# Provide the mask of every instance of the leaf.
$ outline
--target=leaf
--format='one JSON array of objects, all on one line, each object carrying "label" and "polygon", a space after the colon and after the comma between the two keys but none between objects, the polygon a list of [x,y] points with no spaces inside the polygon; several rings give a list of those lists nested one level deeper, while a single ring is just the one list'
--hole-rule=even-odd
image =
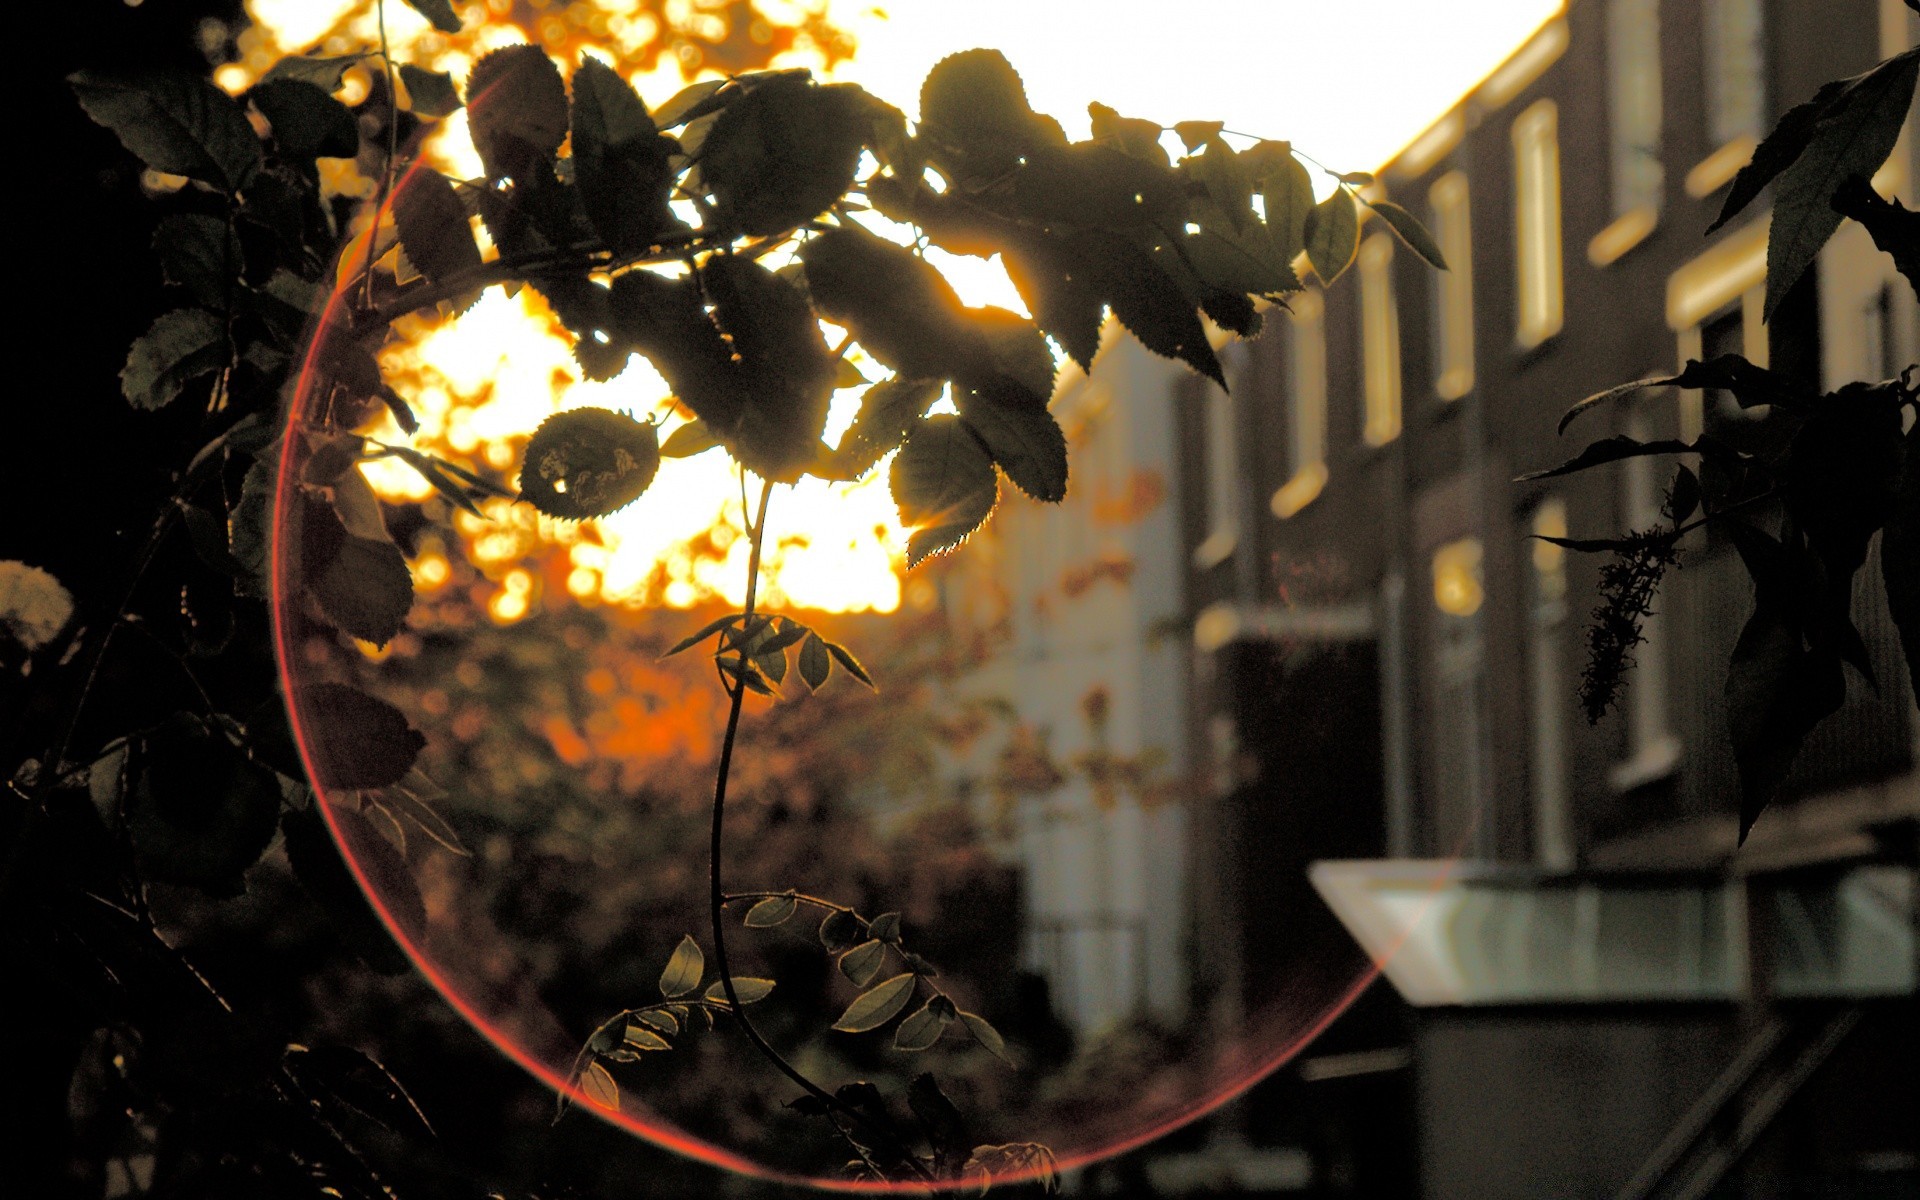
[{"label": "leaf", "polygon": [[1898,630],[1912,688],[1920,691],[1920,423],[1903,435],[1904,459],[1892,510],[1885,524],[1881,548],[1881,566],[1889,612]]},{"label": "leaf", "polygon": [[823,945],[827,950],[836,952],[847,948],[863,936],[861,923],[855,915],[845,910],[836,909],[829,912],[819,927],[818,935]]},{"label": "leaf", "polygon": [[133,343],[120,377],[123,394],[134,407],[145,410],[160,409],[175,400],[187,382],[220,369],[226,361],[227,338],[225,323],[213,313],[198,308],[173,310],[158,317],[144,334]]},{"label": "leaf", "polygon": [[1767,290],[1763,316],[1770,321],[1784,296],[1806,270],[1842,219],[1830,203],[1844,182],[1852,176],[1870,177],[1890,155],[1911,102],[1920,65],[1920,46],[1884,62],[1855,83],[1818,122],[1807,145],[1795,161],[1778,175],[1767,249]]},{"label": "leaf", "polygon": [[1224,121],[1183,121],[1177,123],[1172,127],[1183,143],[1189,153],[1193,153],[1206,143],[1218,137],[1224,128]]},{"label": "leaf", "polygon": [[1055,1157],[1046,1146],[1036,1143],[1011,1143],[978,1146],[961,1169],[961,1178],[985,1191],[995,1184],[1015,1184],[1027,1181],[1035,1182],[1043,1193],[1050,1194],[1057,1190]]},{"label": "leaf", "polygon": [[900,940],[900,930],[901,918],[899,912],[888,912],[877,915],[869,922],[868,931],[875,938],[885,943],[897,945]]},{"label": "leaf", "polygon": [[600,1062],[590,1062],[581,1076],[579,1082],[582,1093],[593,1104],[609,1111],[619,1111],[619,1089],[610,1072]]},{"label": "leaf", "polygon": [[705,970],[704,954],[691,935],[685,935],[674,949],[659,981],[660,990],[665,998],[672,999],[691,993],[698,987]]},{"label": "leaf", "polygon": [[638,1024],[630,1024],[626,1027],[623,1040],[625,1044],[643,1051],[663,1051],[672,1049],[671,1043],[657,1032]]},{"label": "leaf", "polygon": [[387,538],[362,536],[345,528],[332,506],[310,497],[305,505],[299,546],[302,581],[329,621],[351,636],[383,647],[402,628],[413,601],[412,578],[400,548]]},{"label": "leaf", "polygon": [[791,894],[762,899],[750,908],[744,918],[744,926],[751,928],[770,928],[780,925],[792,917],[797,910],[797,901]]},{"label": "leaf", "polygon": [[1037,146],[1026,155],[1024,166],[1013,175],[1010,211],[1027,220],[1050,224],[1060,222],[1114,229],[1178,228],[1184,222],[1188,205],[1184,178],[1161,164],[1130,156],[1115,148],[1089,141],[1058,147]]},{"label": "leaf", "polygon": [[1021,152],[1043,138],[1028,102],[1020,76],[1000,51],[976,48],[951,55],[934,65],[920,91],[920,137],[934,152],[935,159],[945,161],[963,177],[981,179],[1001,176],[1016,167]]},{"label": "leaf", "polygon": [[238,896],[245,890],[243,875],[261,856],[273,838],[279,818],[282,797],[276,775],[241,756],[223,736],[210,731],[199,719],[178,715],[142,744],[132,758],[132,779],[128,793],[128,835],[143,873],[149,878],[197,888],[216,897]]},{"label": "leaf", "polygon": [[269,122],[276,147],[283,156],[304,160],[320,157],[353,158],[360,152],[359,124],[351,110],[318,85],[296,78],[260,82],[246,96]]},{"label": "leaf", "polygon": [[1896,199],[1890,201],[1879,196],[1864,177],[1855,176],[1848,179],[1834,195],[1833,204],[1837,211],[1865,227],[1878,249],[1892,257],[1895,267],[1908,281],[1916,296],[1920,298],[1920,212],[1910,211]]},{"label": "leaf", "polygon": [[1731,391],[1743,409],[1765,404],[1792,408],[1803,405],[1811,399],[1810,394],[1789,378],[1753,365],[1740,355],[1727,353],[1706,361],[1689,360],[1679,375],[1651,377],[1615,386],[1594,394],[1574,405],[1562,417],[1558,426],[1561,433],[1582,413],[1648,387],[1676,386],[1693,390],[1715,388]]},{"label": "leaf", "polygon": [[867,93],[853,85],[818,86],[805,73],[779,74],[757,84],[740,99],[722,109],[699,150],[699,171],[714,198],[718,225],[756,237],[789,230],[826,211],[852,187],[869,127],[862,98]]},{"label": "leaf", "polygon": [[471,853],[467,848],[452,825],[423,799],[410,793],[406,787],[395,787],[384,794],[380,802],[399,811],[432,840],[451,852],[464,857],[471,857]]},{"label": "leaf", "polygon": [[1621,434],[1590,443],[1578,456],[1555,467],[1518,476],[1515,482],[1524,482],[1567,475],[1597,466],[1630,458],[1662,454],[1695,452],[1692,444],[1671,439],[1643,442]]},{"label": "leaf", "polygon": [[1092,135],[1095,140],[1114,143],[1125,153],[1163,166],[1170,165],[1166,150],[1159,141],[1165,127],[1148,120],[1124,117],[1111,107],[1096,101],[1088,104]]},{"label": "leaf", "polygon": [[[767,998],[775,988],[775,981],[767,978],[737,976],[732,979],[739,1004],[743,1006],[757,1003]],[[705,999],[721,1004],[726,1001],[724,986],[719,980],[706,988]]]},{"label": "leaf", "polygon": [[1674,482],[1670,490],[1667,506],[1670,511],[1670,518],[1677,526],[1687,521],[1698,508],[1702,497],[1700,479],[1687,465],[1681,464],[1677,468]]},{"label": "leaf", "polygon": [[851,1033],[867,1032],[880,1026],[897,1014],[912,998],[917,977],[911,973],[902,973],[873,986],[854,1000],[832,1027],[836,1031]]},{"label": "leaf", "polygon": [[[1122,236],[1085,229],[1070,239],[1070,250],[1121,324],[1153,353],[1182,361],[1225,388],[1225,378],[1195,310],[1196,299],[1187,293],[1163,265],[1163,259],[1174,259],[1173,250],[1162,248],[1150,252]],[[1172,266],[1185,270],[1175,259]]]},{"label": "leaf", "polygon": [[245,190],[264,164],[260,143],[239,104],[206,79],[180,72],[121,74],[85,70],[67,77],[88,117],[111,130],[126,148],[155,170],[197,179],[229,193]]},{"label": "leaf", "polygon": [[798,666],[802,678],[812,690],[818,690],[827,681],[831,668],[831,658],[822,639],[810,631],[802,644],[798,659]]},{"label": "leaf", "polygon": [[522,497],[548,516],[576,520],[605,516],[633,502],[648,488],[658,470],[660,455],[655,427],[627,415],[600,408],[577,408],[555,414],[543,422],[529,442],[519,480]]},{"label": "leaf", "polygon": [[652,118],[660,128],[672,128],[700,116],[718,106],[714,103],[715,93],[732,81],[722,78],[715,78],[694,83],[682,89],[656,110]]},{"label": "leaf", "polygon": [[1267,233],[1278,260],[1290,264],[1306,247],[1306,224],[1315,204],[1310,173],[1293,155],[1287,142],[1264,141],[1244,152],[1242,158],[1254,176],[1256,187],[1262,197]]},{"label": "leaf", "polygon": [[574,76],[571,114],[572,158],[582,203],[596,231],[609,248],[621,254],[643,251],[669,229],[681,224],[667,206],[674,172],[670,162],[675,144],[660,135],[639,96],[612,68],[592,57],[584,57]]},{"label": "leaf", "polygon": [[837,965],[841,973],[857,987],[865,987],[871,982],[884,962],[886,952],[885,944],[876,939],[870,939],[855,946],[841,955]]},{"label": "leaf", "polygon": [[428,70],[415,65],[402,63],[398,65],[398,72],[409,98],[408,110],[418,115],[437,119],[449,116],[463,106],[452,75],[446,72]]},{"label": "leaf", "polygon": [[347,70],[369,56],[362,54],[348,54],[334,57],[286,56],[276,60],[260,79],[262,83],[285,79],[297,79],[317,86],[330,93],[338,89]]},{"label": "leaf", "polygon": [[943,415],[919,421],[893,462],[888,482],[903,525],[918,527],[909,540],[908,565],[913,567],[931,555],[957,547],[989,516],[998,500],[998,487],[992,459],[957,417]]},{"label": "leaf", "polygon": [[1358,251],[1358,225],[1353,198],[1341,187],[1309,211],[1305,225],[1305,250],[1315,272],[1326,286],[1332,284],[1349,266]]},{"label": "leaf", "polygon": [[831,656],[846,670],[871,689],[878,689],[867,672],[854,655],[843,646],[829,641],[826,645]]},{"label": "leaf", "polygon": [[911,1081],[908,1088],[908,1105],[921,1125],[933,1154],[935,1175],[942,1179],[955,1179],[976,1144],[959,1110],[944,1093],[931,1073],[923,1072]]},{"label": "leaf", "polygon": [[680,1031],[680,1021],[667,1009],[650,1009],[638,1011],[633,1014],[635,1020],[669,1035],[676,1034]]},{"label": "leaf", "polygon": [[1846,695],[1840,657],[1803,648],[1801,632],[1778,606],[1762,600],[1742,631],[1730,661],[1726,687],[1726,715],[1741,782],[1740,837],[1742,841],[1788,773],[1801,745],[1814,726],[1841,706]]},{"label": "leaf", "polygon": [[672,657],[711,637],[722,629],[739,622],[741,618],[737,613],[716,619],[700,629],[698,632],[683,639],[662,655],[662,658]]},{"label": "leaf", "polygon": [[469,125],[474,144],[489,178],[511,177],[522,181],[531,176],[537,164],[551,162],[568,132],[568,107],[565,86],[556,66],[540,47],[524,43],[498,49],[479,59],[470,73],[466,89]]},{"label": "leaf", "polygon": [[[399,947],[339,853],[316,805],[303,810],[286,812],[280,819],[289,863],[302,888],[325,913],[331,927],[347,946],[376,972],[393,977],[412,970],[411,962]],[[382,884],[382,904],[400,928],[417,931],[425,927],[424,902],[417,887],[388,842],[372,832],[356,814],[336,809],[333,815],[347,827],[359,824],[370,853],[359,861],[363,870],[374,871]]]},{"label": "leaf", "polygon": [[153,248],[166,282],[182,287],[202,307],[217,312],[225,309],[242,286],[239,279],[243,263],[241,245],[226,221],[210,215],[178,212],[162,218],[155,230]]},{"label": "leaf", "polygon": [[960,1020],[974,1039],[996,1057],[1012,1066],[1012,1060],[1008,1053],[1004,1040],[995,1028],[983,1016],[962,1010],[957,1014]]},{"label": "leaf", "polygon": [[894,1044],[898,1050],[913,1052],[928,1049],[937,1042],[954,1018],[950,1002],[944,1009],[935,1003],[943,997],[936,996],[905,1019],[896,1030]]},{"label": "leaf", "polygon": [[451,182],[437,171],[423,166],[408,172],[393,198],[393,215],[402,245],[412,265],[433,284],[447,283],[480,267],[481,257],[465,206],[461,203]]},{"label": "leaf", "polygon": [[405,0],[408,6],[427,18],[434,28],[443,33],[459,33],[462,27],[461,21],[451,4],[451,0]]},{"label": "leaf", "polygon": [[393,705],[357,689],[334,683],[318,683],[296,689],[293,706],[300,719],[316,782],[326,791],[366,790],[388,787],[404,779],[427,742],[424,736],[411,727],[405,715]]},{"label": "leaf", "polygon": [[1055,341],[1085,371],[1090,371],[1093,357],[1097,353],[1106,304],[1094,281],[1097,271],[1076,260],[1067,244],[1050,234],[1023,231],[1002,245],[1002,260],[1008,274],[1040,329]]},{"label": "leaf", "polygon": [[1380,215],[1405,244],[1429,264],[1440,270],[1449,270],[1442,251],[1432,235],[1414,215],[1401,206],[1388,201],[1365,201],[1371,209]]},{"label": "leaf", "polygon": [[735,256],[716,256],[701,269],[700,282],[713,307],[711,324],[725,340],[741,404],[730,422],[701,414],[739,462],[764,478],[790,482],[814,461],[834,388],[837,367],[808,299],[789,282],[757,263]]},{"label": "leaf", "polygon": [[1068,461],[1066,439],[1054,417],[1043,407],[1003,399],[1004,389],[963,392],[960,407],[963,423],[980,439],[993,459],[1019,488],[1038,501],[1053,503],[1063,500],[1067,491]]},{"label": "leaf", "polygon": [[874,384],[863,394],[860,407],[837,448],[823,465],[815,470],[815,474],[828,473],[831,478],[851,480],[863,476],[886,455],[901,444],[909,430],[943,389],[943,381],[936,379],[911,380],[895,377]]},{"label": "leaf", "polygon": [[659,448],[662,458],[680,458],[694,456],[721,445],[710,429],[702,420],[695,418],[678,426]]},{"label": "leaf", "polygon": [[941,379],[990,366],[990,354],[976,332],[962,323],[960,299],[940,272],[910,251],[848,224],[809,239],[799,250],[813,305],[822,316],[846,327],[868,354],[906,379]]}]

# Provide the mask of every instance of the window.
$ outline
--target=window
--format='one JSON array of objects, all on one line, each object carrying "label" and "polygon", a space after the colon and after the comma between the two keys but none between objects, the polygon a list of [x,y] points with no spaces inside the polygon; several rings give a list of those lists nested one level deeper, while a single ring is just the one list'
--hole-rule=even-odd
[{"label": "window", "polygon": [[1589,258],[1597,266],[1616,260],[1648,235],[1657,223],[1664,192],[1664,170],[1661,159],[1662,110],[1659,0],[1611,0],[1608,11],[1607,43],[1610,183],[1613,221],[1589,243]]},{"label": "window", "polygon": [[1745,138],[1756,138],[1764,131],[1766,62],[1761,0],[1705,0],[1704,5],[1708,135],[1710,144],[1720,146]]},{"label": "window", "polygon": [[1450,270],[1434,273],[1434,361],[1436,365],[1435,391],[1443,400],[1452,400],[1468,394],[1474,384],[1473,299],[1469,197],[1466,175],[1455,170],[1436,180],[1429,193],[1434,235]]},{"label": "window", "polygon": [[1491,852],[1490,823],[1493,809],[1485,792],[1484,715],[1483,704],[1485,661],[1481,622],[1484,593],[1482,570],[1483,549],[1479,539],[1465,538],[1438,547],[1431,558],[1434,616],[1431,668],[1436,849],[1444,854],[1463,853],[1471,857],[1485,857]]},{"label": "window", "polygon": [[1359,251],[1359,261],[1362,319],[1363,404],[1364,408],[1363,439],[1369,446],[1382,446],[1398,436],[1402,426],[1399,333],[1391,279],[1393,244],[1390,235],[1381,232],[1368,238]]},{"label": "window", "polygon": [[[1721,352],[1741,352],[1755,365],[1768,366],[1769,352],[1766,328],[1760,320],[1765,281],[1767,222],[1762,218],[1729,235],[1670,275],[1667,288],[1667,323],[1676,333],[1678,362],[1707,358],[1705,329],[1717,320],[1716,345]],[[1690,442],[1707,428],[1706,399],[1700,391],[1680,390],[1678,394],[1680,437]]]},{"label": "window", "polygon": [[1527,640],[1532,746],[1530,777],[1533,803],[1535,860],[1541,867],[1555,871],[1569,871],[1575,864],[1571,827],[1565,720],[1566,703],[1573,690],[1561,659],[1567,613],[1566,549],[1540,538],[1569,536],[1565,502],[1553,497],[1539,503],[1533,514]]},{"label": "window", "polygon": [[1237,517],[1239,490],[1235,418],[1232,396],[1217,387],[1208,387],[1204,400],[1206,499],[1206,538],[1194,551],[1194,563],[1201,568],[1212,567],[1232,555],[1237,539]]},{"label": "window", "polygon": [[1318,292],[1309,290],[1292,297],[1288,325],[1288,480],[1275,493],[1270,504],[1276,516],[1284,519],[1297,513],[1318,496],[1329,477],[1326,464],[1327,417],[1327,376],[1323,300]]},{"label": "window", "polygon": [[1560,330],[1563,320],[1563,282],[1561,244],[1559,157],[1557,139],[1557,109],[1552,101],[1542,99],[1524,111],[1512,125],[1516,209],[1517,319],[1516,339],[1522,350],[1537,346]]}]

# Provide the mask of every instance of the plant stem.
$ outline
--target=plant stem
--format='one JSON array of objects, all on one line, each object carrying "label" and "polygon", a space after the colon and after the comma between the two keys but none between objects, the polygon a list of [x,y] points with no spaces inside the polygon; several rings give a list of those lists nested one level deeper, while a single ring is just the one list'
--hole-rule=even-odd
[{"label": "plant stem", "polygon": [[[742,711],[749,663],[745,644],[740,647],[740,669],[728,684],[729,712],[717,768],[710,837],[710,931],[714,946],[716,971],[732,1014],[751,1045],[779,1071],[826,1107],[830,1121],[834,1112],[844,1113],[853,1121],[900,1148],[900,1157],[929,1183],[933,1179],[891,1131],[880,1126],[862,1112],[847,1105],[787,1061],[756,1029],[738,998],[726,948],[724,909],[729,898],[723,887],[722,856],[726,792]],[[757,516],[749,523],[750,551],[747,588],[743,610],[743,627],[750,627],[754,614],[765,529],[765,520],[773,484],[770,480],[763,482]],[[837,1119],[833,1121],[835,1128],[845,1134]]]}]

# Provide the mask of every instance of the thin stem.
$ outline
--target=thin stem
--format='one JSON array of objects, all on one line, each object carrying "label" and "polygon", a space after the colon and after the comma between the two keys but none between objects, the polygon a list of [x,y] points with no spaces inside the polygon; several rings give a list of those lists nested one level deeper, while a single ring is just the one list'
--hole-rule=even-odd
[{"label": "thin stem", "polygon": [[364,279],[363,302],[369,309],[373,306],[374,254],[381,215],[390,193],[397,154],[397,124],[398,108],[397,75],[391,57],[385,21],[385,0],[377,0],[376,7],[382,62],[388,90],[388,126],[387,151],[368,235],[367,256]]},{"label": "thin stem", "polygon": [[[741,1030],[757,1051],[782,1073],[825,1106],[830,1116],[837,1110],[871,1131],[897,1144],[897,1137],[842,1101],[791,1064],[757,1030],[739,1000],[729,963],[726,943],[724,911],[728,898],[723,886],[722,859],[726,790],[743,707],[746,673],[750,668],[744,642],[740,651],[740,669],[728,684],[729,712],[717,769],[710,838],[710,929],[715,951],[715,965],[724,995]],[[750,552],[747,589],[743,609],[743,628],[751,625],[754,614],[767,511],[773,484],[769,479],[762,484],[757,516],[750,522]],[[930,1183],[931,1176],[903,1146],[901,1157]]]}]

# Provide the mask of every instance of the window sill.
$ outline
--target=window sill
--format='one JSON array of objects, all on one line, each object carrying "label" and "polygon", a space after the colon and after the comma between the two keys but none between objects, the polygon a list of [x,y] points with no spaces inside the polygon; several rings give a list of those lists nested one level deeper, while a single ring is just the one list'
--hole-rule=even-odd
[{"label": "window sill", "polygon": [[1329,477],[1328,470],[1324,462],[1315,462],[1295,473],[1293,477],[1273,494],[1270,503],[1271,510],[1277,518],[1284,520],[1290,518],[1306,508],[1320,495]]},{"label": "window sill", "polygon": [[1618,260],[1642,242],[1658,227],[1658,211],[1650,205],[1644,205],[1625,212],[1593,237],[1588,244],[1587,253],[1590,263],[1596,267],[1605,267]]},{"label": "window sill", "polygon": [[1632,757],[1613,766],[1608,773],[1609,786],[1617,793],[1625,793],[1676,774],[1680,764],[1682,747],[1678,738],[1669,733],[1638,749]]},{"label": "window sill", "polygon": [[1704,199],[1725,185],[1749,162],[1758,143],[1750,134],[1734,139],[1718,148],[1688,171],[1684,181],[1684,187],[1688,195],[1696,199]]}]

